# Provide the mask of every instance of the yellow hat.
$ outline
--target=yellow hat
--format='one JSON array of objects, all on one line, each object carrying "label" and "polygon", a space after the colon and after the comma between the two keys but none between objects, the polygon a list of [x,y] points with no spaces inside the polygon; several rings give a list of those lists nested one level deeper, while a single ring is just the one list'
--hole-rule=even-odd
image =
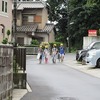
[{"label": "yellow hat", "polygon": [[45,48],[48,48],[48,46],[45,46]]},{"label": "yellow hat", "polygon": [[60,45],[63,46],[62,42]]},{"label": "yellow hat", "polygon": [[56,44],[53,45],[56,46]]},{"label": "yellow hat", "polygon": [[42,48],[41,44],[40,47],[41,48]]}]

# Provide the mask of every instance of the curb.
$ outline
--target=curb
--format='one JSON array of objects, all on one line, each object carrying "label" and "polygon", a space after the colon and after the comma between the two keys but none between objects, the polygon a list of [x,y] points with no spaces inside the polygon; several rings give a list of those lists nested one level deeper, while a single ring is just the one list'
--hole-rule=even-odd
[{"label": "curb", "polygon": [[28,83],[27,84],[27,89],[14,89],[13,92],[13,96],[12,100],[19,100],[25,95],[29,92],[32,92],[32,90]]}]

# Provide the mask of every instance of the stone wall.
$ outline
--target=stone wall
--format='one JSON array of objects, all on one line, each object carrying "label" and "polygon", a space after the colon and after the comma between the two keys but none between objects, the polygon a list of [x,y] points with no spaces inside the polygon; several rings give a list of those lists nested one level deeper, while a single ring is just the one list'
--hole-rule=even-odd
[{"label": "stone wall", "polygon": [[11,46],[5,45],[0,45],[0,100],[12,100],[12,96],[13,84],[13,48]]}]

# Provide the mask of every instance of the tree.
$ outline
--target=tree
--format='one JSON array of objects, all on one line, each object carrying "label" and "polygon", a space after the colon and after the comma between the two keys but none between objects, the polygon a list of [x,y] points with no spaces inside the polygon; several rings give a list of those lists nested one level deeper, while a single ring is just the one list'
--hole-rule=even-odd
[{"label": "tree", "polygon": [[53,22],[55,21],[59,23],[56,24],[56,28],[58,29],[56,37],[56,41],[59,42],[61,42],[66,43],[67,31],[67,7],[65,2],[63,1],[65,0],[47,0],[47,2],[50,6],[49,7],[49,20]]},{"label": "tree", "polygon": [[[50,11],[49,20],[52,21],[57,21],[58,23],[57,22],[56,26],[58,30],[56,38],[57,41],[61,41],[66,42],[66,38],[68,37],[68,31],[69,29],[69,33],[71,41],[72,46],[76,47],[77,48],[82,48],[83,37],[88,35],[88,30],[91,29],[95,29],[99,30],[100,26],[100,0],[69,0],[69,2],[64,2],[68,0],[47,0],[47,4],[48,2],[51,8],[50,7]],[[69,8],[68,10],[68,6],[69,4]],[[73,24],[69,24],[71,23],[73,22]]]},{"label": "tree", "polygon": [[[100,13],[100,0],[94,1],[96,0],[86,0],[82,1],[82,0],[79,2],[79,0],[75,1],[77,2],[76,4],[74,0],[70,0],[70,5],[72,9],[70,12],[70,21],[73,21],[74,23],[74,24],[70,26],[70,33],[72,37],[72,41],[73,39],[74,41],[75,46],[77,44],[79,44],[77,48],[82,48],[82,45],[83,37],[88,35],[88,30],[91,29],[95,29],[99,30],[100,25],[100,21],[99,17]],[[79,42],[80,40],[80,44]]]}]

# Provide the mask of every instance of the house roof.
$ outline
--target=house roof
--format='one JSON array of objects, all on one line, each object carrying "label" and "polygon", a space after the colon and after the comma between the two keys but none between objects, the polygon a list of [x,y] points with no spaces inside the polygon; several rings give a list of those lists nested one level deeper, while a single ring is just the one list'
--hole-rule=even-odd
[{"label": "house roof", "polygon": [[23,10],[25,8],[42,8],[46,7],[46,4],[44,2],[40,1],[31,1],[29,2],[18,2],[17,5],[17,10]]},{"label": "house roof", "polygon": [[50,33],[53,29],[54,28],[54,24],[51,24],[47,23],[44,28],[40,30],[38,28],[37,32],[41,32],[44,33],[42,32]]},{"label": "house roof", "polygon": [[37,29],[38,25],[36,24],[30,24],[32,25],[27,25],[17,26],[17,32],[31,32],[44,33],[49,33],[53,30],[54,26],[54,24],[46,24],[44,28],[42,29]]},{"label": "house roof", "polygon": [[20,32],[33,32],[37,29],[38,25],[37,24],[33,24],[31,25],[27,25],[17,26],[17,31]]}]

